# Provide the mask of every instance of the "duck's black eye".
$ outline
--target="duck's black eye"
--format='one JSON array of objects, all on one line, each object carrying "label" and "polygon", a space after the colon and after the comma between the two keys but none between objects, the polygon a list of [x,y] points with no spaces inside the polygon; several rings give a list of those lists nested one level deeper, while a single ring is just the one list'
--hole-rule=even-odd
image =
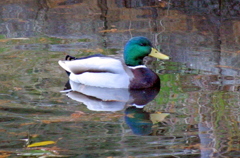
[{"label": "duck's black eye", "polygon": [[147,43],[140,43],[140,46],[147,46]]}]

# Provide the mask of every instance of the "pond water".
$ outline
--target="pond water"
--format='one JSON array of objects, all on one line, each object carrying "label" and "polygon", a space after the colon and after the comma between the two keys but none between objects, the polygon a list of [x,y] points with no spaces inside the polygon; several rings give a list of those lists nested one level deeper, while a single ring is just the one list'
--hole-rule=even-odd
[{"label": "pond water", "polygon": [[[239,1],[191,1],[179,0],[166,1],[122,0],[117,1],[97,0],[6,0],[0,2],[0,143],[0,157],[145,157],[240,157],[240,129],[239,125],[240,117],[240,19]],[[147,66],[157,72],[161,79],[161,88],[155,88],[138,91],[107,89],[77,85],[70,85],[81,91],[66,91],[67,75],[57,62],[65,58],[67,54],[78,57],[101,53],[107,55],[121,55],[123,47],[127,40],[135,36],[145,36],[151,40],[155,47],[171,57],[170,61],[147,60]]]}]

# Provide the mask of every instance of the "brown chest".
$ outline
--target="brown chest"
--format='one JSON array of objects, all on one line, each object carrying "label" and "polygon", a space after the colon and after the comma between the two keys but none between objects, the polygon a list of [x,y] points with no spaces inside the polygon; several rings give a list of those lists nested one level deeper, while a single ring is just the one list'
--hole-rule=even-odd
[{"label": "brown chest", "polygon": [[157,74],[151,70],[146,68],[139,68],[135,69],[131,69],[134,76],[132,80],[130,82],[130,89],[142,89],[160,85],[160,80]]}]

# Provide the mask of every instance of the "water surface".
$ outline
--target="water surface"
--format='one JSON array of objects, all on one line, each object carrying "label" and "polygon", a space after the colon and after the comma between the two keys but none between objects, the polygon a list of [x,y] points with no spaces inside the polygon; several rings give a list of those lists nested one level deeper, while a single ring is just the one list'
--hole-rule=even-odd
[{"label": "water surface", "polygon": [[[4,157],[42,156],[47,155],[55,157],[178,157],[240,157],[239,132],[239,101],[240,73],[239,47],[240,31],[239,6],[238,1],[227,2],[223,1],[214,2],[206,1],[197,2],[173,1],[87,1],[83,0],[71,1],[58,0],[52,1],[15,0],[0,2],[0,118],[0,133],[1,149],[0,154]],[[127,40],[134,36],[147,36],[157,48],[172,57],[170,61],[148,61],[147,65],[159,74],[162,87],[143,91],[135,91],[87,88],[80,92],[61,92],[69,78],[56,62],[68,54],[79,57],[99,53],[110,55],[121,55],[123,47]],[[28,146],[41,141],[42,144],[34,146]],[[56,143],[47,145],[47,140]]]}]

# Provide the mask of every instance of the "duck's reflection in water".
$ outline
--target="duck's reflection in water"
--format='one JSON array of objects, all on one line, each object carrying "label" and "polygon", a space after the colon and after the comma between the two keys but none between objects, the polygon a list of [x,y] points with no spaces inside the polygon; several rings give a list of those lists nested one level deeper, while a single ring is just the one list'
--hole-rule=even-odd
[{"label": "duck's reflection in water", "polygon": [[65,86],[65,90],[62,92],[66,92],[66,95],[70,98],[86,105],[89,110],[96,111],[112,111],[112,112],[124,110],[125,112],[125,120],[128,125],[132,130],[134,134],[141,135],[146,135],[151,133],[151,129],[154,122],[151,116],[151,114],[144,111],[143,108],[146,104],[153,100],[160,91],[160,87],[155,87],[144,89],[139,90],[121,89],[108,88],[94,87],[88,86],[71,81],[67,81],[69,82]]}]

